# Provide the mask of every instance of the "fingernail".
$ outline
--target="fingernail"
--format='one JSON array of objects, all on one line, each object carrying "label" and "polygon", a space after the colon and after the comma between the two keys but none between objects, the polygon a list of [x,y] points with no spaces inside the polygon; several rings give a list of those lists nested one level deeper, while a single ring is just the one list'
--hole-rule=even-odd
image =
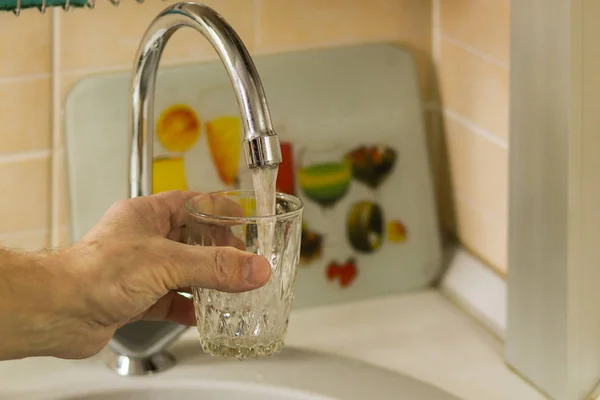
[{"label": "fingernail", "polygon": [[260,285],[265,283],[269,277],[271,272],[271,268],[269,262],[263,257],[256,255],[248,258],[246,262],[246,269],[247,267],[246,276],[246,281],[253,286]]}]

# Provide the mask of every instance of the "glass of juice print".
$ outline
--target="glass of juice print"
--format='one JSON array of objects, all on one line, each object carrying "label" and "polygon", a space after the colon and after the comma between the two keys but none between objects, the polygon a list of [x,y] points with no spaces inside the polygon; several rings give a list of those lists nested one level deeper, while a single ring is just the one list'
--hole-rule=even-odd
[{"label": "glass of juice print", "polygon": [[304,147],[300,152],[297,163],[297,183],[305,198],[318,205],[322,214],[323,228],[321,233],[325,236],[328,248],[334,246],[335,237],[331,234],[330,230],[334,223],[333,209],[336,205],[348,192],[352,178],[352,167],[343,149],[331,147],[316,147]]},{"label": "glass of juice print", "polygon": [[[277,353],[283,348],[292,304],[299,261],[303,207],[302,201],[292,195],[277,193],[275,215],[264,216],[257,213],[257,200],[254,191],[232,190],[198,195],[187,203],[188,222],[186,235],[188,244],[200,246],[228,246],[265,256],[271,265],[272,274],[268,283],[261,288],[243,293],[227,293],[212,289],[192,288],[199,336],[204,351],[215,356],[233,359],[259,358]],[[269,250],[268,254],[263,253],[267,241]]]}]

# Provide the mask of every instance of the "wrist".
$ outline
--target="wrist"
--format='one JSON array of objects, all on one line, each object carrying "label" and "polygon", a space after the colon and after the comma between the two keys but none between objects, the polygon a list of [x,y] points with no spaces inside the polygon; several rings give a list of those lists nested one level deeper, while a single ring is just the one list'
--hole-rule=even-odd
[{"label": "wrist", "polygon": [[19,253],[0,250],[0,358],[10,359],[37,356],[53,356],[62,343],[59,326],[67,321],[61,321],[65,316],[63,310],[71,285],[67,276],[61,272],[60,252],[47,251],[36,253]]}]

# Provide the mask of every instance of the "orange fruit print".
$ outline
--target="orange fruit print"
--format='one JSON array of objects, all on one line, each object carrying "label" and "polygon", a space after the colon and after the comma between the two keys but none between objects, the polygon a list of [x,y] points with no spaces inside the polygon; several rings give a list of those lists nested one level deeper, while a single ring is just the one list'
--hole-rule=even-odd
[{"label": "orange fruit print", "polygon": [[183,152],[189,150],[196,142],[200,134],[200,121],[193,109],[186,105],[182,104],[175,104],[165,109],[158,118],[156,125],[156,134],[161,144],[166,150],[176,152]]}]

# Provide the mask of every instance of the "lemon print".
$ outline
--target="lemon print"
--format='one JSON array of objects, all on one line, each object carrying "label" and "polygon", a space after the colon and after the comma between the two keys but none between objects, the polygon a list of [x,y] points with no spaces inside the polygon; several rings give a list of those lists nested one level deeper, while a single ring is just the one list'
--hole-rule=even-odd
[{"label": "lemon print", "polygon": [[238,117],[224,116],[211,120],[206,123],[206,129],[207,139],[213,162],[218,172],[220,178],[226,185],[233,185],[237,177],[241,147],[241,122]]},{"label": "lemon print", "polygon": [[153,194],[173,190],[187,190],[185,172],[183,159],[179,157],[174,157],[168,158],[156,158],[153,162]]},{"label": "lemon print", "polygon": [[165,109],[160,115],[156,124],[156,133],[160,142],[165,149],[170,151],[181,152],[188,150],[195,144],[200,134],[200,122],[194,110],[185,105],[178,104]]}]

